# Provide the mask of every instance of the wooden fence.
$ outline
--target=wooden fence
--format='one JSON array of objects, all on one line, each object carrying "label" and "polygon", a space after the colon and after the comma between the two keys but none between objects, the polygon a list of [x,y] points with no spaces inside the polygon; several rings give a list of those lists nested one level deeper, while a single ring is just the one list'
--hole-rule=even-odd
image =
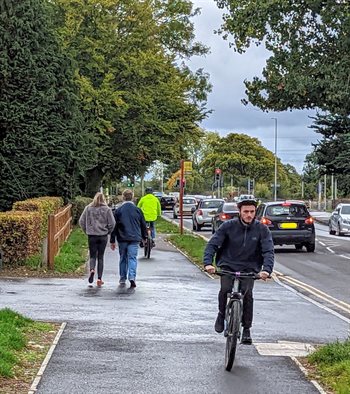
[{"label": "wooden fence", "polygon": [[48,226],[48,247],[47,251],[48,261],[48,268],[52,270],[54,269],[54,258],[58,253],[61,246],[65,241],[68,237],[71,231],[72,215],[72,205],[70,204],[57,213],[49,215]]}]

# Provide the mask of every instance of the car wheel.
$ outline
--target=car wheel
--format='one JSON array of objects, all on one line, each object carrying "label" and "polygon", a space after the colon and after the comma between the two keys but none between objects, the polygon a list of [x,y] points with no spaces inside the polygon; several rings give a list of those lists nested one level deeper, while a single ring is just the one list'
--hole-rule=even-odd
[{"label": "car wheel", "polygon": [[196,231],[201,231],[201,227],[197,222],[195,223],[196,229],[195,227]]},{"label": "car wheel", "polygon": [[215,232],[214,225],[212,225],[212,234],[216,233]]},{"label": "car wheel", "polygon": [[192,222],[192,228],[195,232],[196,229],[196,226],[194,220]]},{"label": "car wheel", "polygon": [[295,244],[296,251],[297,250],[301,250],[303,246],[302,244]]},{"label": "car wheel", "polygon": [[314,252],[315,250],[315,243],[307,243],[306,246],[307,252]]},{"label": "car wheel", "polygon": [[338,223],[337,231],[337,235],[339,236],[343,236],[344,234],[341,230],[340,224]]},{"label": "car wheel", "polygon": [[173,216],[173,218],[176,219],[179,217],[177,215],[174,211]]},{"label": "car wheel", "polygon": [[329,221],[329,234],[331,235],[335,235],[336,233],[337,232],[333,230],[332,227],[331,223]]}]

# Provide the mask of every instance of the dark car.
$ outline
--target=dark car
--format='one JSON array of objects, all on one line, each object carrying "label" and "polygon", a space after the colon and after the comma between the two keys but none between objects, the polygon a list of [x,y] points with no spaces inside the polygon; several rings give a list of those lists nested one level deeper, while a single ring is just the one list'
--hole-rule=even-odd
[{"label": "dark car", "polygon": [[220,205],[212,219],[212,233],[214,234],[222,223],[226,221],[234,218],[239,216],[239,211],[236,203],[232,202],[226,202],[221,205]]},{"label": "dark car", "polygon": [[304,245],[308,252],[314,252],[315,248],[315,233],[314,220],[311,216],[304,202],[288,201],[277,201],[275,202],[264,202],[258,207],[256,217],[260,222],[268,226],[272,234],[273,241],[275,245],[295,245],[296,250],[301,250]]},{"label": "dark car", "polygon": [[173,210],[174,207],[176,203],[176,198],[171,196],[162,196],[160,199],[161,209],[164,210]]}]

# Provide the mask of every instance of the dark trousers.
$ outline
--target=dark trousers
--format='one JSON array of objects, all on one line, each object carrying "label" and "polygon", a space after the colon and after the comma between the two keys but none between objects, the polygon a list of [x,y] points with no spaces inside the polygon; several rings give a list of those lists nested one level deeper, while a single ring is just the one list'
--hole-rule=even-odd
[{"label": "dark trousers", "polygon": [[88,240],[90,260],[90,270],[95,269],[97,259],[98,263],[97,268],[98,272],[98,279],[102,278],[104,262],[104,254],[108,239],[108,235],[89,235]]},{"label": "dark trousers", "polygon": [[[245,328],[251,328],[253,319],[253,294],[254,280],[247,278],[249,279],[242,279],[240,283],[240,287],[243,297],[243,307],[242,326]],[[221,288],[218,296],[219,304],[219,310],[224,316],[227,302],[227,293],[230,293],[232,291],[233,283],[233,278],[227,275],[223,275],[221,278]]]}]

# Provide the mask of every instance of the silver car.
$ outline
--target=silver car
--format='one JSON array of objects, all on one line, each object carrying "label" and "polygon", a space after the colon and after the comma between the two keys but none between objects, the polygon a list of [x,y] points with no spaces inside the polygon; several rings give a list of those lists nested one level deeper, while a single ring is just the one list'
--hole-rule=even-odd
[{"label": "silver car", "polygon": [[204,199],[200,201],[200,202],[196,210],[193,210],[192,220],[193,224],[193,230],[200,231],[203,226],[207,226],[212,227],[212,219],[216,212],[219,207],[224,203],[224,199]]},{"label": "silver car", "polygon": [[[192,209],[195,209],[197,205],[196,199],[194,197],[190,197],[184,196],[183,199],[183,216],[191,216],[192,214]],[[179,202],[178,202],[174,205],[173,212],[173,218],[176,219],[177,219],[180,214],[180,209]]]},{"label": "silver car", "polygon": [[329,220],[329,234],[333,235],[336,234],[340,236],[350,232],[350,204],[339,203],[336,207],[334,211],[333,211]]}]

